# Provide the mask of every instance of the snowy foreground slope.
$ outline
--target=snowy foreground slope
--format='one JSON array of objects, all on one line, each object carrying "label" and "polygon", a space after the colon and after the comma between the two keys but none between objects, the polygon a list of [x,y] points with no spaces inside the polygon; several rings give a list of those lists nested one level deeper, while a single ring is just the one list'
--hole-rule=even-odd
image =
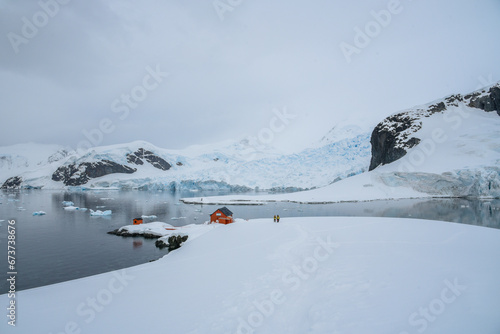
[{"label": "snowy foreground slope", "polygon": [[[212,197],[203,199],[202,203],[246,204],[267,201],[291,201],[307,203],[316,203],[403,198],[434,197],[457,197],[496,198],[500,197],[500,111],[486,111],[478,107],[472,106],[471,97],[479,99],[493,95],[485,89],[465,97],[454,96],[390,116],[379,124],[372,135],[372,170],[340,181],[328,186],[318,189],[290,194],[255,196],[238,196]],[[201,203],[201,198],[182,199],[188,203]],[[492,86],[499,92],[498,105],[494,108],[500,108],[500,84]],[[383,143],[381,150],[374,141]]]},{"label": "snowy foreground slope", "polygon": [[30,144],[0,147],[0,184],[4,188],[28,188],[57,189],[69,188],[86,189],[109,188],[155,190],[221,190],[242,191],[254,189],[306,189],[327,185],[334,181],[367,171],[370,159],[369,134],[357,128],[344,129],[340,128],[327,135],[321,143],[295,154],[283,154],[273,149],[244,140],[237,142],[228,142],[217,145],[208,145],[191,147],[184,150],[168,150],[157,147],[149,143],[140,141],[119,145],[96,147],[78,155],[73,151],[68,151],[61,147]]},{"label": "snowy foreground slope", "polygon": [[[316,217],[312,218],[285,218],[278,224],[266,219],[251,220],[214,228],[157,261],[126,269],[49,286],[19,292],[17,298],[17,322],[15,328],[8,325],[5,317],[0,323],[0,333],[224,333],[343,333],[370,334],[405,333],[496,334],[500,332],[498,312],[500,308],[500,264],[494,254],[500,254],[500,230],[434,221],[381,218]],[[7,295],[1,295],[0,302],[4,307],[8,304]]]}]

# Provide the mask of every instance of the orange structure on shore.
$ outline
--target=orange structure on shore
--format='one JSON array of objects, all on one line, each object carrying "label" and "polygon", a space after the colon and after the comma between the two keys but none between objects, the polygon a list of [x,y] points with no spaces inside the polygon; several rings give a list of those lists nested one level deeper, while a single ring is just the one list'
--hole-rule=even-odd
[{"label": "orange structure on shore", "polygon": [[210,222],[213,223],[228,224],[233,223],[233,216],[232,218],[233,213],[228,209],[225,207],[217,209],[214,213],[213,212],[210,216]]}]

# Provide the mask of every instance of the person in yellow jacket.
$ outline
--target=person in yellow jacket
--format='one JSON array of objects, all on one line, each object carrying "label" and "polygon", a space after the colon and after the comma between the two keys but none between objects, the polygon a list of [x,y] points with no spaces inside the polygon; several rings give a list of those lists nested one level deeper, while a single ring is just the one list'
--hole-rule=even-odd
[{"label": "person in yellow jacket", "polygon": [[280,218],[280,217],[278,214],[276,220],[279,224]]},{"label": "person in yellow jacket", "polygon": [[274,222],[276,222],[277,218],[276,214],[275,216],[274,214]]}]

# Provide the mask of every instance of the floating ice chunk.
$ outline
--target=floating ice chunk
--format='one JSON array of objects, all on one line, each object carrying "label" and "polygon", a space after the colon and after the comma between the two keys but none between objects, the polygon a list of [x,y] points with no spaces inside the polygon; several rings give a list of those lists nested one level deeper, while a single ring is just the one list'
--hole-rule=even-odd
[{"label": "floating ice chunk", "polygon": [[90,215],[93,216],[107,216],[112,215],[112,211],[111,210],[107,210],[103,211],[99,210],[93,211],[95,210],[90,209]]},{"label": "floating ice chunk", "polygon": [[18,207],[17,210],[20,211],[25,211],[26,209],[22,207]]},{"label": "floating ice chunk", "polygon": [[66,207],[73,206],[74,206],[74,202],[70,201],[62,201],[62,205]]},{"label": "floating ice chunk", "polygon": [[39,216],[46,215],[46,212],[42,211],[36,211],[38,212],[33,212],[33,214],[31,215],[35,216]]},{"label": "floating ice chunk", "polygon": [[155,215],[148,215],[150,216],[146,215],[142,215],[141,218],[146,219],[155,219],[158,217]]},{"label": "floating ice chunk", "polygon": [[64,210],[70,211],[74,211],[79,210],[79,207],[76,207],[72,205],[68,206],[66,206],[65,205]]}]

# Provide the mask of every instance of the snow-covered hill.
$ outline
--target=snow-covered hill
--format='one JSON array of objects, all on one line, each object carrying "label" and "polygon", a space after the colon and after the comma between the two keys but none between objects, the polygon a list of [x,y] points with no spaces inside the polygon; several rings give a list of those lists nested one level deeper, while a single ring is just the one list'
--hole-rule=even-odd
[{"label": "snow-covered hill", "polygon": [[29,188],[58,189],[71,187],[90,188],[146,189],[223,190],[241,191],[255,189],[265,190],[308,189],[327,185],[335,181],[366,171],[369,165],[370,155],[369,133],[347,131],[352,135],[314,145],[310,148],[294,154],[283,154],[272,148],[254,143],[247,139],[240,141],[229,141],[220,144],[193,146],[183,150],[170,150],[157,147],[149,143],[140,141],[119,145],[95,147],[82,154],[66,151],[62,146],[27,144],[0,148],[0,181],[4,188]]}]

